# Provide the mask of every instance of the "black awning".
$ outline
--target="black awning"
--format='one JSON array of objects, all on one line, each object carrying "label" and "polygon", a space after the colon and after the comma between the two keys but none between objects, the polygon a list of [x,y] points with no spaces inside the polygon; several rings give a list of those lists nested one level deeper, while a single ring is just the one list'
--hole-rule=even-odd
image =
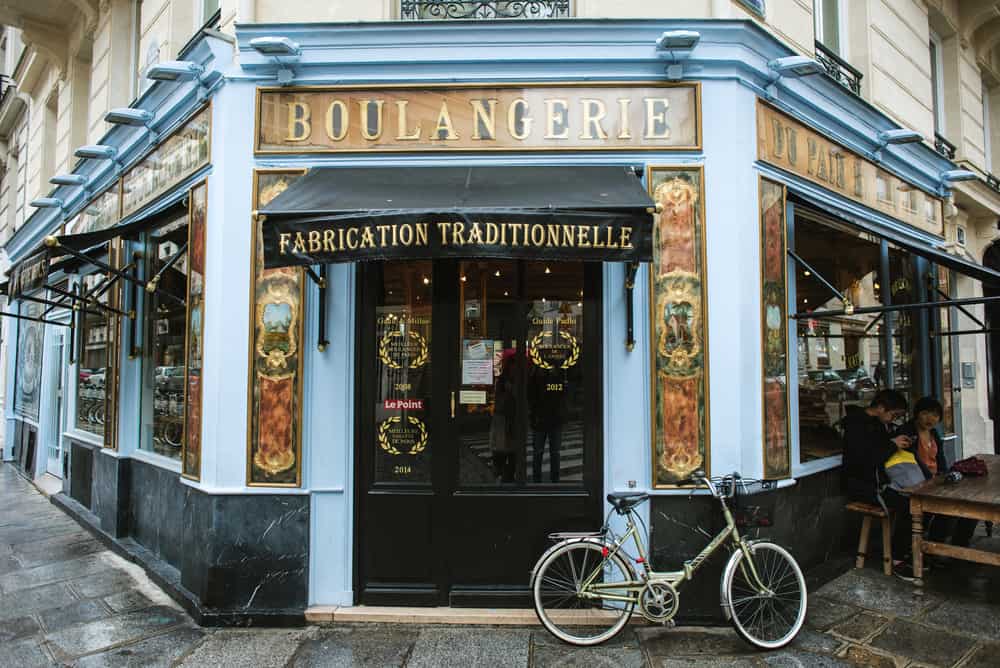
[{"label": "black awning", "polygon": [[639,179],[625,167],[597,166],[552,167],[455,167],[313,168],[258,212],[266,218],[262,224],[265,267],[389,259],[422,259],[438,257],[490,257],[608,261],[647,261],[651,260],[653,202]]},{"label": "black awning", "polygon": [[181,201],[158,212],[123,225],[117,225],[101,230],[61,236],[57,237],[59,247],[70,248],[79,252],[85,252],[118,237],[125,239],[137,239],[141,233],[170,221],[182,215],[186,215],[188,210],[187,201]]},{"label": "black awning", "polygon": [[1000,273],[982,265],[944,251],[929,244],[909,238],[901,234],[874,224],[860,217],[852,216],[814,202],[794,197],[793,200],[802,204],[807,208],[811,207],[819,209],[859,230],[878,236],[903,249],[937,264],[990,285],[1000,287]]}]

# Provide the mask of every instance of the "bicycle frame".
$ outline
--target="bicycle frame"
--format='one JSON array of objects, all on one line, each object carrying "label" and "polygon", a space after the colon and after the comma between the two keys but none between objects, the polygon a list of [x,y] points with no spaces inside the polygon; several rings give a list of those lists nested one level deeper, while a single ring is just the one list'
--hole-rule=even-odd
[{"label": "bicycle frame", "polygon": [[[750,545],[739,534],[734,518],[725,501],[725,497],[719,495],[711,481],[705,481],[713,495],[720,501],[726,525],[709,543],[703,550],[690,560],[685,561],[681,570],[658,572],[652,570],[632,509],[626,512],[628,530],[608,547],[608,551],[594,570],[581,584],[580,597],[593,598],[636,604],[640,591],[650,582],[665,582],[678,589],[686,582],[691,580],[701,565],[730,538],[735,547],[745,553],[743,563],[749,564],[750,575],[759,588],[767,589],[761,582],[750,552]],[[638,555],[635,561],[642,566],[643,572],[639,579],[615,583],[594,582],[599,577],[608,561],[621,554],[631,537]],[[627,592],[619,595],[613,592]]]}]

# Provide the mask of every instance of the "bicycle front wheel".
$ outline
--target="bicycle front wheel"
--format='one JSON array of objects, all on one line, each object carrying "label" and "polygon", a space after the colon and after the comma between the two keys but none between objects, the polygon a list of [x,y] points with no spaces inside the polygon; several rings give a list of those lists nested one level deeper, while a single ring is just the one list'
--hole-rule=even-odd
[{"label": "bicycle front wheel", "polygon": [[753,569],[741,550],[734,555],[734,561],[727,569],[724,584],[735,629],[744,640],[761,649],[775,649],[785,646],[797,635],[805,619],[807,604],[807,592],[804,577],[796,561],[784,548],[770,542],[759,542],[748,547],[753,563]]},{"label": "bicycle front wheel", "polygon": [[635,603],[635,595],[629,588],[635,584],[632,568],[617,554],[605,556],[605,546],[595,542],[570,542],[550,552],[537,567],[533,588],[535,610],[543,626],[556,637],[567,643],[580,646],[596,645],[611,639],[621,631],[631,616]]}]

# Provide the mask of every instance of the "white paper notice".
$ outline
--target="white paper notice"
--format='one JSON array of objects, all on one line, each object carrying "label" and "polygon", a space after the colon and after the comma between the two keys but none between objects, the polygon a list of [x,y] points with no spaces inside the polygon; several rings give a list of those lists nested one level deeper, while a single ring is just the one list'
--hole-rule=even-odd
[{"label": "white paper notice", "polygon": [[459,393],[459,398],[460,404],[472,404],[481,405],[487,403],[487,395],[486,391],[461,390]]},{"label": "white paper notice", "polygon": [[484,339],[467,339],[463,341],[462,360],[462,385],[493,385],[493,341]]}]

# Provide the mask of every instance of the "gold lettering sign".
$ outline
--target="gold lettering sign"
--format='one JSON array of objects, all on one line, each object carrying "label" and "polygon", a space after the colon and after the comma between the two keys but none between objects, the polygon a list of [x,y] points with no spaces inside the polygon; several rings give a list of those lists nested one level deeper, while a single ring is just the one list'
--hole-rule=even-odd
[{"label": "gold lettering sign", "polygon": [[286,89],[260,89],[258,96],[256,152],[260,153],[397,151],[582,150],[699,150],[701,143],[699,84],[569,83],[540,85],[463,85]]},{"label": "gold lettering sign", "polygon": [[831,141],[804,125],[758,100],[757,111],[757,138],[759,159],[807,179],[852,200],[936,235],[943,235],[943,210],[941,200],[919,189]]}]

